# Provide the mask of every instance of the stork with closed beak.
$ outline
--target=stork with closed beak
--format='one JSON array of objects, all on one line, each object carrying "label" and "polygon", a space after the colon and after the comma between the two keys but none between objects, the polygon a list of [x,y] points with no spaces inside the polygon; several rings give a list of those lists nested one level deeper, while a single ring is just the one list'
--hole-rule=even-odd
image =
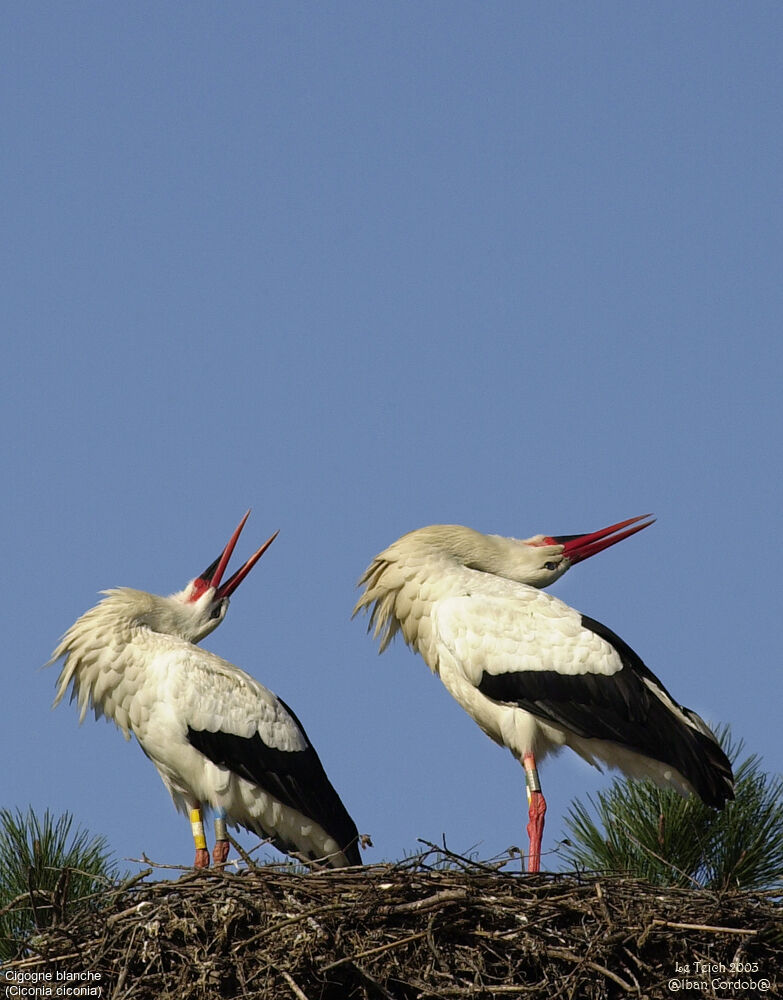
[{"label": "stork with closed beak", "polygon": [[189,812],[196,850],[195,867],[209,867],[202,812],[205,807],[215,811],[214,862],[224,864],[230,850],[225,820],[270,839],[279,850],[336,867],[360,864],[357,828],[330,782],[299,720],[285,703],[247,673],[196,645],[225,619],[230,597],[276,537],[276,532],[226,582],[220,583],[248,515],[248,510],[218,559],[181,591],[165,597],[127,588],[110,589],[102,601],[79,618],[65,634],[49,662],[64,658],[54,705],[59,704],[70,684],[83,721],[88,708],[114,721],[128,740],[131,732],[157,769],[177,808]]},{"label": "stork with closed beak", "polygon": [[365,588],[353,611],[370,610],[369,624],[383,651],[398,631],[490,738],[509,749],[524,766],[529,807],[529,871],[538,871],[546,805],[536,764],[566,745],[600,770],[599,761],[637,778],[647,778],[685,794],[695,792],[705,803],[720,809],[733,795],[733,776],[729,762],[709,728],[697,714],[677,703],[634,651],[610,629],[542,591],[574,565],[650,525],[654,519],[647,515],[624,521],[590,534],[551,537],[539,534],[524,540],[484,534],[458,525],[436,525],[409,532],[376,556],[358,583]]}]

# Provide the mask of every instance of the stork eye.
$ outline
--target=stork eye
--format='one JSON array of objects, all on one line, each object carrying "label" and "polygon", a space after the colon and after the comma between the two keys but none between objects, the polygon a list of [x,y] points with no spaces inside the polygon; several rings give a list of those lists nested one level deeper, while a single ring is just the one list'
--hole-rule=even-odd
[{"label": "stork eye", "polygon": [[210,613],[210,619],[215,619],[219,618],[222,612],[223,602],[221,601],[213,607]]},{"label": "stork eye", "polygon": [[550,561],[546,563],[545,564],[544,568],[549,571],[555,571],[557,568],[557,564],[553,562]]}]

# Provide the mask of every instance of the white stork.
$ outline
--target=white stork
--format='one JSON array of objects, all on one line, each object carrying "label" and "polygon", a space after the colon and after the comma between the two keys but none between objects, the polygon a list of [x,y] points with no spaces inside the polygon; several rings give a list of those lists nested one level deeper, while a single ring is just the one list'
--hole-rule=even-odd
[{"label": "white stork", "polygon": [[708,804],[720,809],[734,795],[731,765],[710,730],[696,713],[678,704],[632,649],[610,629],[540,590],[560,578],[570,566],[645,528],[654,521],[646,514],[590,534],[553,537],[539,535],[523,540],[485,534],[457,525],[434,525],[409,532],[376,556],[358,583],[365,588],[353,612],[370,609],[369,624],[383,651],[398,631],[490,738],[508,749],[524,765],[529,806],[529,871],[538,871],[546,805],[537,772],[537,762],[566,745],[600,770],[599,761],[637,778],[649,778],[684,794],[695,792]]},{"label": "white stork", "polygon": [[195,645],[223,622],[231,596],[277,535],[273,536],[222,586],[222,577],[248,515],[247,511],[219,558],[181,591],[165,598],[129,588],[108,589],[103,600],[69,627],[49,662],[64,658],[54,705],[59,704],[70,684],[83,720],[88,709],[115,722],[128,740],[131,732],[157,769],[179,810],[189,811],[196,851],[195,867],[209,867],[202,813],[204,807],[215,811],[215,863],[225,864],[229,850],[225,819],[271,840],[279,850],[336,867],[361,864],[356,826],[335,791],[299,720],[284,702],[244,671]]}]

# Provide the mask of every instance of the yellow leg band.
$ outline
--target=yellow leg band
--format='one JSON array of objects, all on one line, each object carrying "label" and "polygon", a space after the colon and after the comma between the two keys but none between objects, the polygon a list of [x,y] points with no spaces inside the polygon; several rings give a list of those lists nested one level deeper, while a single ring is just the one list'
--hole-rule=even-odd
[{"label": "yellow leg band", "polygon": [[190,818],[194,843],[197,850],[206,849],[206,841],[205,837],[201,810],[197,808],[190,811]]}]

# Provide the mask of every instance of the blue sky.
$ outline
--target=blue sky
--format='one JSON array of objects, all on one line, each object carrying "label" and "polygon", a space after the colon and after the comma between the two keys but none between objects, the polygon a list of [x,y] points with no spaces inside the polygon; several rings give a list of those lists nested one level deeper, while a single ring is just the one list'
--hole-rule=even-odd
[{"label": "blue sky", "polygon": [[[552,592],[620,633],[678,698],[713,723],[728,722],[770,771],[781,771],[780,561],[783,169],[781,7],[778,3],[455,3],[16,3],[3,8],[2,81],[3,462],[5,691],[0,806],[72,811],[80,825],[107,836],[118,857],[190,863],[191,835],[145,756],[103,721],[79,725],[73,705],[51,710],[56,671],[40,669],[62,632],[110,586],[127,585],[166,594],[179,589],[217,555],[247,506],[254,508],[236,557],[244,557],[277,528],[281,535],[234,599],[226,622],[204,645],[254,674],[295,708],[360,830],[374,837],[367,861],[399,858],[424,838],[487,857],[526,840],[523,771],[476,728],[419,659],[398,642],[380,658],[362,620],[350,621],[357,579],[374,554],[404,532],[434,522],[454,522],[515,537],[587,531],[652,510],[655,527],[574,569]],[[544,848],[555,848],[569,801],[604,788],[609,780],[568,752],[541,768],[549,806]]]}]

